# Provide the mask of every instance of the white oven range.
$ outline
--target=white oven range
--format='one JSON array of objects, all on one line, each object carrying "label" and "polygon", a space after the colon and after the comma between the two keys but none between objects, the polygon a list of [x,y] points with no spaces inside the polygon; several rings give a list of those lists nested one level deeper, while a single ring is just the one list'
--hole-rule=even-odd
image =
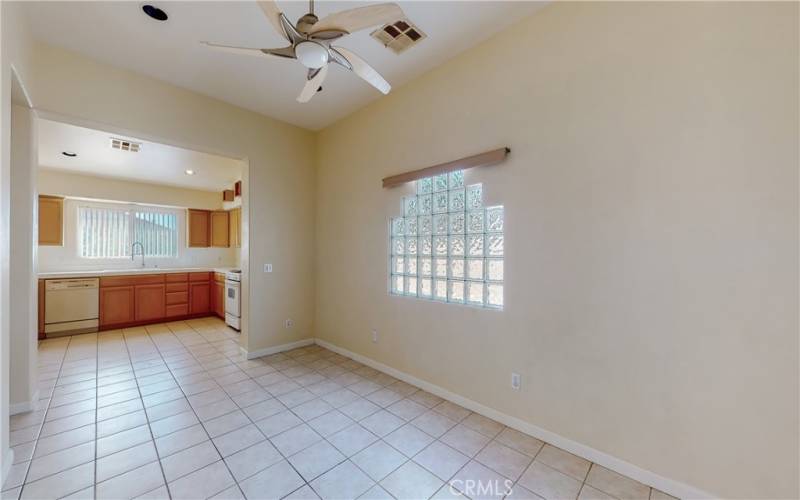
[{"label": "white oven range", "polygon": [[235,329],[240,331],[241,303],[240,292],[241,274],[241,270],[233,270],[226,273],[225,286],[225,320],[226,324]]}]

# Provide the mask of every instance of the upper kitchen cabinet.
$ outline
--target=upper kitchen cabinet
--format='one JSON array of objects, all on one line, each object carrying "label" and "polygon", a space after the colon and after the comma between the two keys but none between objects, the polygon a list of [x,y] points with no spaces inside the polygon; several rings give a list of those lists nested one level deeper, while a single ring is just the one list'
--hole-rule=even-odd
[{"label": "upper kitchen cabinet", "polygon": [[188,209],[187,213],[188,243],[188,247],[209,247],[211,243],[211,212],[206,210]]},{"label": "upper kitchen cabinet", "polygon": [[230,247],[229,234],[229,213],[226,211],[213,211],[210,216],[211,218],[211,247]]},{"label": "upper kitchen cabinet", "polygon": [[38,203],[38,213],[39,217],[38,230],[39,245],[58,246],[63,246],[63,198],[54,196],[40,195]]},{"label": "upper kitchen cabinet", "polygon": [[240,248],[241,246],[241,208],[234,208],[229,213],[229,241],[231,247]]}]

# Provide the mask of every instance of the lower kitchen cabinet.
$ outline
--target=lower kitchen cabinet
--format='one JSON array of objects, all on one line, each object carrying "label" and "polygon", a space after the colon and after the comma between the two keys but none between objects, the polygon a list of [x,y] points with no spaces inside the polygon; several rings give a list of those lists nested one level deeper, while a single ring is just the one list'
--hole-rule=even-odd
[{"label": "lower kitchen cabinet", "polygon": [[135,321],[143,321],[163,319],[166,314],[165,310],[166,306],[165,295],[166,286],[163,284],[154,284],[150,285],[135,285]]},{"label": "lower kitchen cabinet", "polygon": [[[224,319],[225,309],[225,290],[223,274],[210,272],[194,272],[190,273],[179,273],[105,276],[100,278],[99,299],[99,322],[100,330],[106,330],[169,320],[206,316],[212,314]],[[44,280],[39,280],[39,324],[40,336],[44,337]]]},{"label": "lower kitchen cabinet", "polygon": [[214,280],[211,285],[211,300],[212,312],[219,317],[224,319],[225,315],[225,285],[217,280]]},{"label": "lower kitchen cabinet", "polygon": [[204,281],[202,282],[190,282],[189,287],[190,291],[189,296],[190,303],[189,312],[191,315],[208,313],[210,310],[210,305],[211,287],[209,281]]},{"label": "lower kitchen cabinet", "polygon": [[135,286],[117,286],[115,287],[101,287],[99,297],[99,319],[101,327],[112,325],[130,323],[136,321],[135,300]]}]

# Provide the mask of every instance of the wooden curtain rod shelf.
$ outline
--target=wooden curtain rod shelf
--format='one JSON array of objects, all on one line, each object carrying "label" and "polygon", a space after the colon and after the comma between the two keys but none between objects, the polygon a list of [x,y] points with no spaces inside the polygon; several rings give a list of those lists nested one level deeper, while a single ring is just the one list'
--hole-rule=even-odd
[{"label": "wooden curtain rod shelf", "polygon": [[494,165],[504,160],[510,151],[509,147],[504,147],[498,149],[463,158],[453,161],[432,166],[384,178],[382,182],[384,188],[389,188],[420,179],[429,177],[457,170],[462,170],[470,168]]}]

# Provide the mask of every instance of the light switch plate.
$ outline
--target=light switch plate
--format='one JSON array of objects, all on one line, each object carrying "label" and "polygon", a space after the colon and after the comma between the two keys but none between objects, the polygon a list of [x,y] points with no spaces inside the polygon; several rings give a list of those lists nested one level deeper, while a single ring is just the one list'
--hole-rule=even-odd
[{"label": "light switch plate", "polygon": [[272,273],[272,264],[270,263],[268,264],[264,264],[264,273]]}]

